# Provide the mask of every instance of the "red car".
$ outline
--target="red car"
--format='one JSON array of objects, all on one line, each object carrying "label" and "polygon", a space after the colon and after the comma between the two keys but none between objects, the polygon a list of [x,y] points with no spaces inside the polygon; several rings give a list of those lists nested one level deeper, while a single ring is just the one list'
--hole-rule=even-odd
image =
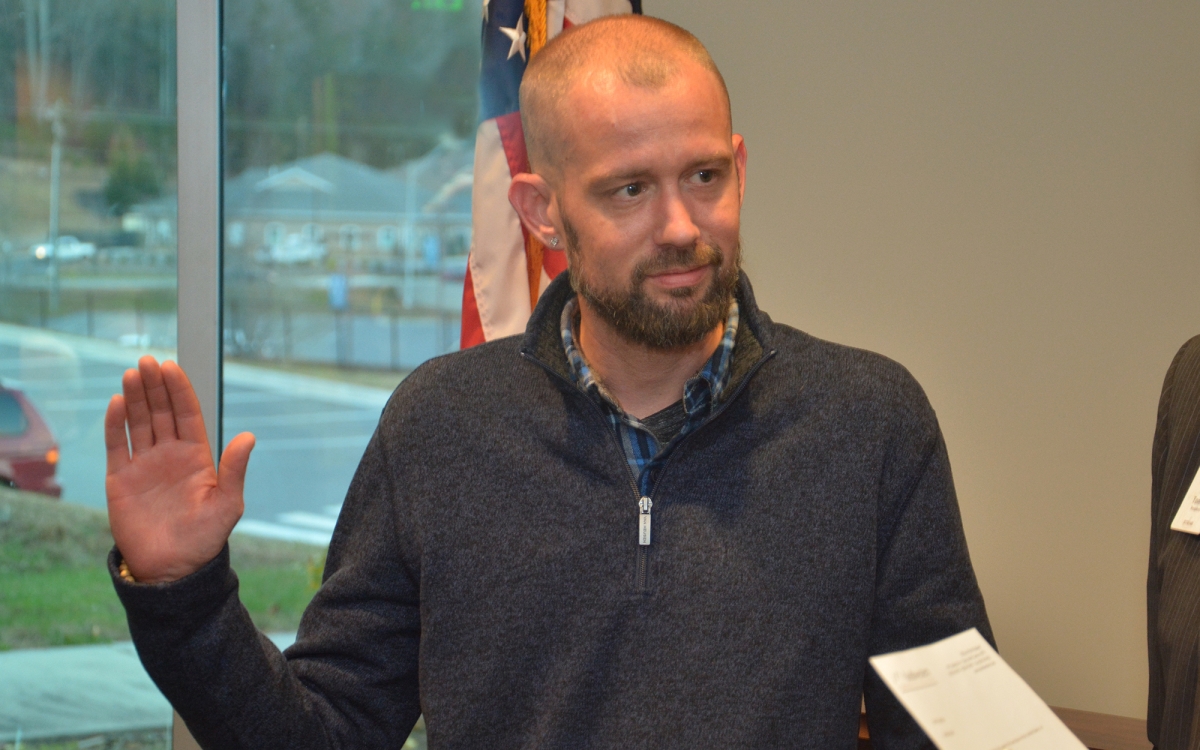
[{"label": "red car", "polygon": [[60,497],[62,489],[54,477],[59,458],[59,447],[48,426],[22,392],[0,385],[0,484],[22,490]]}]

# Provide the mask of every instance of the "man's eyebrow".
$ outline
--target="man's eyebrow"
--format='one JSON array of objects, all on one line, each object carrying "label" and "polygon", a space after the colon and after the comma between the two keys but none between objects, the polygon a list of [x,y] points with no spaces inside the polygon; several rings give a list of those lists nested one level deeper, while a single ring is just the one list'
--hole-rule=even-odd
[{"label": "man's eyebrow", "polygon": [[593,181],[593,185],[603,185],[621,182],[632,182],[652,175],[652,171],[648,169],[636,169],[625,172],[615,172],[603,175]]},{"label": "man's eyebrow", "polygon": [[[592,184],[599,186],[610,184],[636,181],[653,175],[653,169],[634,169],[626,172],[614,172],[598,177]],[[684,172],[705,167],[722,168],[729,168],[734,161],[730,155],[719,153],[693,160],[685,167]]]},{"label": "man's eyebrow", "polygon": [[695,160],[688,165],[686,170],[691,170],[705,167],[728,168],[733,164],[733,159],[731,155],[723,153],[720,153]]}]

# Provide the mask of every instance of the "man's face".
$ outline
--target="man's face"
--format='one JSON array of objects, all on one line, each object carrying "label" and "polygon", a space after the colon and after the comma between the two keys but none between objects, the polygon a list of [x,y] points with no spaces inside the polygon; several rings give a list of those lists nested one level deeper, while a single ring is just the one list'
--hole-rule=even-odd
[{"label": "man's face", "polygon": [[564,146],[550,211],[566,240],[571,278],[584,306],[630,341],[658,349],[694,344],[724,320],[737,278],[740,257],[739,232],[746,152],[741,137],[731,134],[725,101],[716,79],[699,65],[687,64],[676,78],[660,89],[630,88],[611,75],[598,74],[584,79],[560,107]]}]

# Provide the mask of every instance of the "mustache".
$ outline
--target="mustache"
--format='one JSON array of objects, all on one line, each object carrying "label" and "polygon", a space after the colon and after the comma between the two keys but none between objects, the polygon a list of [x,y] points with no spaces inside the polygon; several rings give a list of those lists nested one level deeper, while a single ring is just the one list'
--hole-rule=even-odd
[{"label": "mustache", "polygon": [[689,247],[664,247],[656,254],[640,262],[633,271],[634,278],[639,283],[651,275],[678,270],[685,270],[703,266],[721,267],[723,259],[722,253],[713,246],[702,242]]}]

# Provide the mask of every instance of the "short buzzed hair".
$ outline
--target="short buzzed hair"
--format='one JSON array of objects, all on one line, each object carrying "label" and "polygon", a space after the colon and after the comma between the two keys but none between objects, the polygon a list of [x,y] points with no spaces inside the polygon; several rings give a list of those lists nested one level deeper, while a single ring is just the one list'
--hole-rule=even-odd
[{"label": "short buzzed hair", "polygon": [[712,73],[718,82],[728,111],[729,97],[724,79],[704,45],[687,30],[663,20],[634,14],[606,16],[563,31],[532,58],[524,74],[520,88],[520,110],[531,168],[535,170],[558,163],[553,153],[562,145],[557,135],[558,105],[583,73],[607,69],[626,85],[655,89],[663,87],[678,74],[683,64],[693,62]]}]

